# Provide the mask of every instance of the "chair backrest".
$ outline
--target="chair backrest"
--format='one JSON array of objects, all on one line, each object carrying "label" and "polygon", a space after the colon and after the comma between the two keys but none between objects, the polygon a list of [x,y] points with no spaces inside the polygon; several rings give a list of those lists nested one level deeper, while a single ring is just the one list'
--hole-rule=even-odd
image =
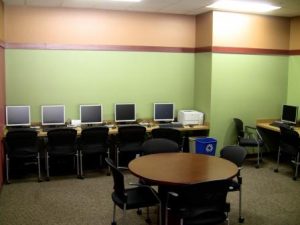
[{"label": "chair backrest", "polygon": [[280,147],[284,149],[282,150],[289,151],[290,153],[294,153],[300,150],[300,143],[299,136],[298,132],[288,127],[282,126],[280,128]]},{"label": "chair backrest", "polygon": [[138,126],[137,124],[137,126],[119,127],[118,130],[118,137],[121,143],[122,142],[140,142],[142,143],[144,141],[146,133],[146,128],[142,126]]},{"label": "chair backrest", "polygon": [[8,154],[12,154],[16,152],[17,151],[24,151],[33,153],[38,151],[38,142],[37,131],[28,129],[20,129],[22,128],[10,131],[7,132],[5,140],[6,150]]},{"label": "chair backrest", "polygon": [[239,146],[225,146],[220,152],[221,159],[222,158],[226,159],[234,163],[240,168],[245,160],[247,154],[247,150],[243,147]]},{"label": "chair backrest", "polygon": [[242,120],[238,118],[234,118],[233,120],[234,120],[235,125],[238,137],[244,137],[244,127],[243,122]]},{"label": "chair backrest", "polygon": [[126,201],[125,189],[124,182],[124,177],[120,170],[118,170],[116,166],[114,164],[111,159],[107,158],[105,158],[105,160],[109,167],[111,171],[113,176],[114,186],[113,186],[115,194],[123,201]]},{"label": "chair backrest", "polygon": [[171,205],[171,209],[173,207],[178,209],[183,208],[192,208],[194,212],[199,208],[199,212],[203,212],[212,210],[215,211],[225,212],[229,206],[226,202],[227,195],[230,183],[230,180],[218,180],[202,183],[189,185],[181,187],[177,192],[178,196],[175,201],[170,201]]},{"label": "chair backrest", "polygon": [[182,144],[182,139],[181,132],[178,130],[171,128],[155,128],[157,129],[153,129],[151,132],[153,138],[163,138],[168,139],[174,141],[179,145],[181,146]]},{"label": "chair backrest", "polygon": [[57,129],[54,129],[47,132],[48,142],[48,146],[50,146],[50,148],[61,147],[68,146],[73,147],[71,146],[75,147],[76,143],[77,132],[75,129],[67,128],[61,128]]},{"label": "chair backrest", "polygon": [[92,128],[87,128],[82,130],[81,134],[80,139],[81,144],[85,145],[86,144],[102,144],[106,145],[108,140],[108,136],[109,128],[105,127],[90,127]]},{"label": "chair backrest", "polygon": [[173,152],[177,152],[181,150],[180,149],[177,143],[171,140],[163,138],[153,138],[155,139],[150,139],[144,142],[142,146],[142,151],[144,155],[159,153]]}]

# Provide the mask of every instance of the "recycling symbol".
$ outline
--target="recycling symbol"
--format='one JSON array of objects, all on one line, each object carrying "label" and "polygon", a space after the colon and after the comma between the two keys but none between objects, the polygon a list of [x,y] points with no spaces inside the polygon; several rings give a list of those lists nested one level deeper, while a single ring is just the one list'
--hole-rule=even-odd
[{"label": "recycling symbol", "polygon": [[213,144],[208,144],[205,149],[205,151],[209,153],[213,151],[214,147],[213,149]]}]

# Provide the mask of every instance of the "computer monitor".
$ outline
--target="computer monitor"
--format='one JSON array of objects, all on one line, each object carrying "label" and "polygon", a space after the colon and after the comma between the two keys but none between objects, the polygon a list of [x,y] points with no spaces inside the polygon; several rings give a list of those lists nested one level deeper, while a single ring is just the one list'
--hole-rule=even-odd
[{"label": "computer monitor", "polygon": [[80,116],[81,124],[101,124],[103,119],[102,105],[100,104],[96,104],[98,105],[80,105]]},{"label": "computer monitor", "polygon": [[6,126],[29,126],[31,125],[30,106],[6,106]]},{"label": "computer monitor", "polygon": [[65,106],[63,105],[45,105],[41,106],[41,111],[42,125],[64,125],[65,123]]},{"label": "computer monitor", "polygon": [[282,110],[282,114],[281,121],[287,123],[291,124],[295,124],[297,123],[298,113],[298,106],[287,105],[283,105]]},{"label": "computer monitor", "polygon": [[115,122],[135,122],[136,120],[136,107],[134,103],[118,103],[116,104],[115,105],[115,109],[114,111],[115,115]]},{"label": "computer monitor", "polygon": [[153,115],[154,121],[168,122],[170,122],[174,121],[174,108],[175,108],[173,103],[154,103],[154,117]]}]

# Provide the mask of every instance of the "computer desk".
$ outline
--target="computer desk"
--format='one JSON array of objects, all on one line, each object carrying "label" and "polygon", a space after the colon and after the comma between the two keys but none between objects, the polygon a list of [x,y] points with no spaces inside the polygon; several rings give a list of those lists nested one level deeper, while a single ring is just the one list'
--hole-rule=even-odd
[{"label": "computer desk", "polygon": [[[280,128],[270,125],[270,123],[279,119],[260,119],[256,121],[256,126],[260,133],[264,141],[268,151],[271,152],[278,151],[279,141]],[[299,126],[295,126],[294,129],[296,131],[300,134],[300,128]]]},{"label": "computer desk", "polygon": [[[174,128],[172,129],[176,129],[182,132],[197,131],[209,131],[209,125],[207,124],[203,124],[205,125],[197,125],[189,126],[187,125],[180,128]],[[153,129],[159,128],[158,124],[151,124],[153,125],[146,126],[146,132],[150,134]],[[116,126],[112,128],[109,128],[109,135],[114,135],[118,134],[118,127]],[[47,136],[47,132],[43,131],[42,128],[37,128],[38,136],[41,137],[45,137]],[[74,129],[77,131],[77,135],[80,136],[82,131],[81,127],[69,127]],[[4,131],[4,137],[6,136],[7,130],[6,128]]]}]

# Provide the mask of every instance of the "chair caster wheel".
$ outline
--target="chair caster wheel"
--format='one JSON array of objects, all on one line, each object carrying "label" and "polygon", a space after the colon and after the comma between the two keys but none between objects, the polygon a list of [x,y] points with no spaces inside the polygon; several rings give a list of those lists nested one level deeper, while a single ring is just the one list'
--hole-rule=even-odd
[{"label": "chair caster wheel", "polygon": [[109,176],[112,174],[108,173],[105,175]]},{"label": "chair caster wheel", "polygon": [[258,165],[255,166],[256,170],[257,169],[261,167]]},{"label": "chair caster wheel", "polygon": [[138,215],[142,215],[142,210],[140,209],[138,209],[137,212]]},{"label": "chair caster wheel", "polygon": [[116,225],[116,222],[112,222],[111,225]]},{"label": "chair caster wheel", "polygon": [[42,179],[38,179],[38,183],[42,182]]},{"label": "chair caster wheel", "polygon": [[278,169],[274,169],[274,172],[277,173],[278,173]]},{"label": "chair caster wheel", "polygon": [[293,177],[293,180],[296,181],[297,179],[297,177]]},{"label": "chair caster wheel", "polygon": [[50,178],[48,177],[45,178],[46,181],[50,181]]},{"label": "chair caster wheel", "polygon": [[239,223],[243,223],[244,222],[244,218],[242,217],[239,218]]},{"label": "chair caster wheel", "polygon": [[148,218],[145,220],[147,224],[151,224],[152,222],[150,218]]}]

